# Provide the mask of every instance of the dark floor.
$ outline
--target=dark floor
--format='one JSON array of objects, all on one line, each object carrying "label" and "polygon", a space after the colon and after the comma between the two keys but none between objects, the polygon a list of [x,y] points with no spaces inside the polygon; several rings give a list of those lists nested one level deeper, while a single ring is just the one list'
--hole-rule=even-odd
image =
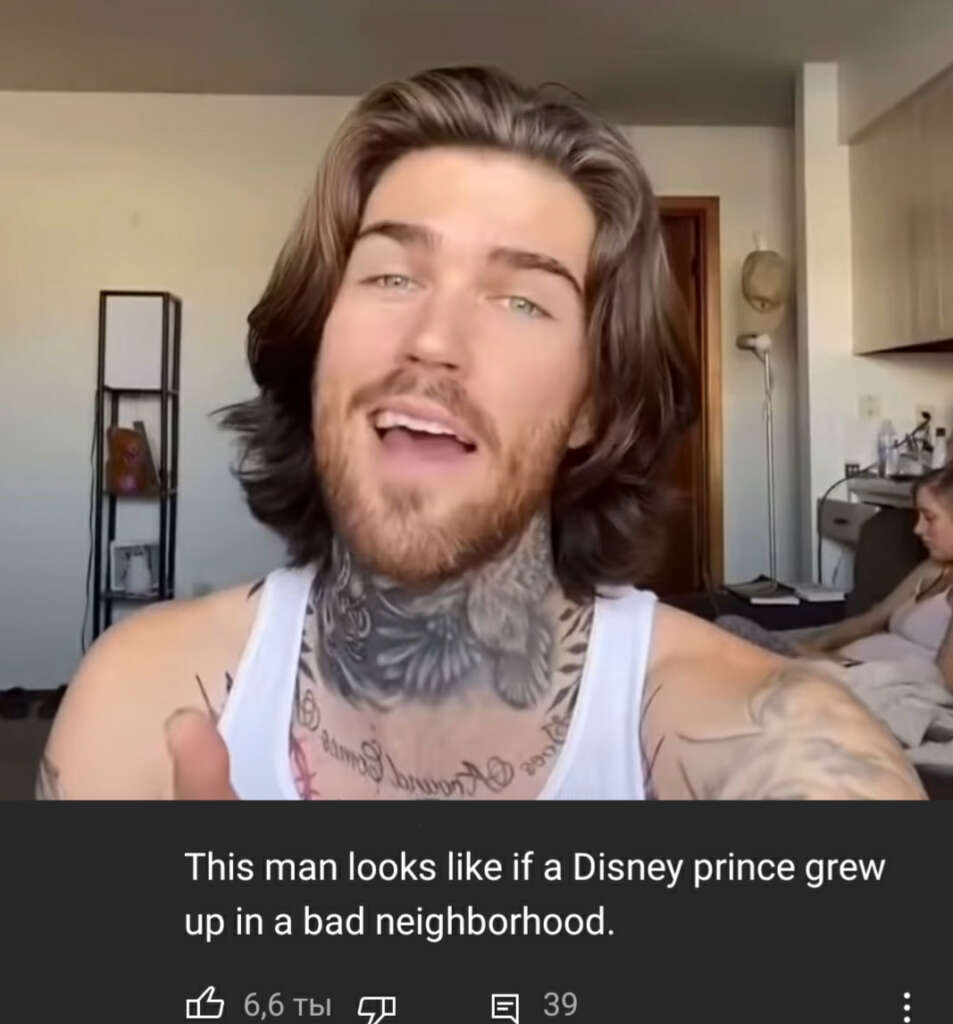
[{"label": "dark floor", "polygon": [[12,719],[0,718],[0,800],[31,799],[33,795],[36,770],[51,724],[51,719],[38,717],[35,706],[28,717]]}]

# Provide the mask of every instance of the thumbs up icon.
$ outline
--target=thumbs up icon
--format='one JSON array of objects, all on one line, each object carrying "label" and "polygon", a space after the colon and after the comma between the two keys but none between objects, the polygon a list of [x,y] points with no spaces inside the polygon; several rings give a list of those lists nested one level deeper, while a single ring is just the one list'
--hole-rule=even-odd
[{"label": "thumbs up icon", "polygon": [[196,998],[186,1000],[186,1020],[220,1020],[223,1016],[225,1003],[223,999],[215,998],[215,987],[211,984]]}]

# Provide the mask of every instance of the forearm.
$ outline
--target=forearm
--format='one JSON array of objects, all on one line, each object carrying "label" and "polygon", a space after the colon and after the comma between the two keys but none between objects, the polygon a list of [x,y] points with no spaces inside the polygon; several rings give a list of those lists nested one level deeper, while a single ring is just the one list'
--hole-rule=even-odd
[{"label": "forearm", "polygon": [[841,685],[825,676],[819,665],[788,662],[751,691],[741,713],[732,719],[709,723],[700,718],[683,730],[656,737],[647,755],[651,763],[651,786],[659,798],[694,799],[924,799],[924,793],[915,771],[890,733]]},{"label": "forearm", "polygon": [[823,652],[835,651],[853,642],[871,634],[877,630],[877,624],[866,615],[857,615],[832,624],[816,631],[804,639],[803,644],[806,648]]}]

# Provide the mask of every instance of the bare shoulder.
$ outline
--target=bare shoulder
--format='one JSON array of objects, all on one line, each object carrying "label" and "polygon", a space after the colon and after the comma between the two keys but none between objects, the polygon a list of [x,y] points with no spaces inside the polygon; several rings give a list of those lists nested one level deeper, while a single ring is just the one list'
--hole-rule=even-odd
[{"label": "bare shoulder", "polygon": [[912,569],[876,607],[888,616],[905,601],[927,589],[941,579],[944,571],[944,565],[929,556]]},{"label": "bare shoulder", "polygon": [[893,737],[820,662],[785,658],[761,649],[693,616],[660,604],[655,624],[643,704],[641,737],[646,778],[653,793],[659,797],[717,799],[917,799],[923,795],[916,773]]},{"label": "bare shoulder", "polygon": [[723,682],[735,679],[740,683],[749,675],[769,671],[784,661],[780,656],[756,646],[700,618],[660,602],[655,616],[649,666],[650,673],[664,674],[688,665],[707,666],[703,676],[713,677],[717,675]]},{"label": "bare shoulder", "polygon": [[89,649],[68,688],[52,728],[37,780],[37,796],[69,798],[149,798],[165,795],[167,764],[162,727],[165,718],[177,707],[192,706],[220,711],[249,636],[260,599],[256,585],[248,583],[195,599],[157,603],[106,630]]}]

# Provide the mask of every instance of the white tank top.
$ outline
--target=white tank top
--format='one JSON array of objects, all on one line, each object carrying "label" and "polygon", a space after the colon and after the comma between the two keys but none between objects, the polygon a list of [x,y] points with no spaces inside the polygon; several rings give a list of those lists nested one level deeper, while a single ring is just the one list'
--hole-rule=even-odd
[{"label": "white tank top", "polygon": [[[644,793],[639,734],[640,712],[656,602],[655,594],[630,588],[611,588],[609,596],[596,599],[588,649],[575,708],[565,741],[539,799],[644,799]],[[240,798],[262,800],[299,799],[292,775],[289,752],[292,706],[305,614],[314,576],[313,567],[275,570],[266,578],[254,623],[218,725],[230,753],[232,784]]]},{"label": "white tank top", "polygon": [[929,661],[935,661],[940,646],[950,626],[952,613],[948,596],[950,587],[927,598],[910,598],[897,607],[891,616],[886,631],[864,637],[845,646],[840,652],[846,656],[861,661],[884,660],[902,660],[906,658],[916,658]]}]

